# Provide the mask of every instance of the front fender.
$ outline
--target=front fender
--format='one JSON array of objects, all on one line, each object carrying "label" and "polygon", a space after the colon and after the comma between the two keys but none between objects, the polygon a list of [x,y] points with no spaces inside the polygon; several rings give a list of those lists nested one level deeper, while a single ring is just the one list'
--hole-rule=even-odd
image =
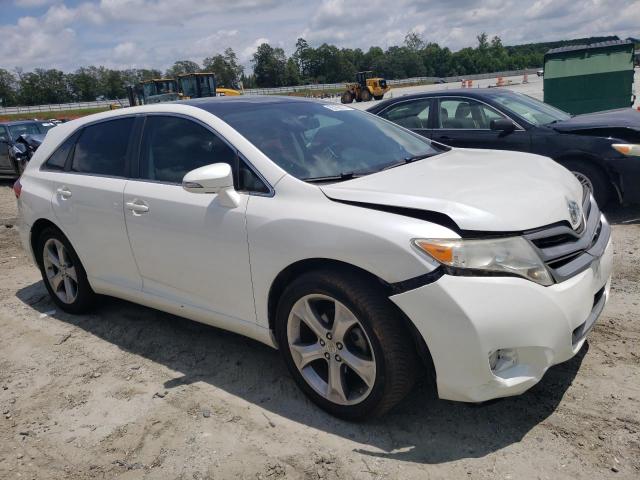
[{"label": "front fender", "polygon": [[303,184],[295,195],[289,193],[282,183],[295,189],[299,181],[288,176],[278,184],[276,196],[271,197],[251,196],[247,209],[247,228],[252,276],[258,322],[261,326],[268,327],[268,301],[270,288],[278,275],[290,265],[304,260],[321,258],[345,263],[366,271],[390,284],[404,281],[433,271],[437,266],[411,247],[411,239],[421,237],[441,237],[458,238],[457,234],[446,228],[426,221],[395,214],[335,202],[327,198],[318,187]]}]

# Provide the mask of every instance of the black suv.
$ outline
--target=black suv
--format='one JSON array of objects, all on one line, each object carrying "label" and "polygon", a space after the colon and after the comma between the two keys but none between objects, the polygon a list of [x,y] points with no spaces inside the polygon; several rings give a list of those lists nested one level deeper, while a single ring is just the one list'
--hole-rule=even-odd
[{"label": "black suv", "polygon": [[551,157],[574,173],[584,186],[593,192],[599,205],[604,205],[610,200],[615,199],[622,203],[640,203],[640,113],[630,108],[573,116],[525,95],[501,88],[444,90],[403,96],[380,102],[367,110],[440,143],[456,147],[479,148],[524,151]]}]

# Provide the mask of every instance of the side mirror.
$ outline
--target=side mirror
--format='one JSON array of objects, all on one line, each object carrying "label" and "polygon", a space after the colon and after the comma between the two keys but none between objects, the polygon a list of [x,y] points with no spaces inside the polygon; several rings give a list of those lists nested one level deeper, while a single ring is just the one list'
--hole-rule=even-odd
[{"label": "side mirror", "polygon": [[494,119],[490,121],[490,129],[494,131],[500,131],[505,133],[509,133],[513,132],[516,128],[515,124],[511,120],[504,118],[499,119]]},{"label": "side mirror", "polygon": [[234,208],[239,205],[240,198],[237,192],[235,191],[231,166],[225,163],[218,163],[209,165],[190,171],[183,177],[182,187],[188,192],[200,194],[218,194],[219,203],[230,208]]}]

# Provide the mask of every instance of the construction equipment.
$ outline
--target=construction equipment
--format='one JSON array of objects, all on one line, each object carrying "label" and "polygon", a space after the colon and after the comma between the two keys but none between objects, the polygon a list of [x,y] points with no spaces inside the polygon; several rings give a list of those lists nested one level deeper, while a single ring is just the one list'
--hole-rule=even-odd
[{"label": "construction equipment", "polygon": [[134,86],[127,87],[129,102],[131,106],[148,104],[186,99],[220,96],[241,95],[239,91],[226,88],[217,88],[216,80],[214,74],[209,72],[193,73],[178,75],[176,79],[164,78],[145,81],[139,83]]},{"label": "construction equipment", "polygon": [[356,73],[356,82],[346,84],[346,89],[341,96],[341,103],[352,103],[353,99],[358,102],[365,101],[369,101],[373,98],[376,100],[381,100],[386,92],[390,89],[385,79],[380,77],[374,77],[373,71],[365,71]]}]

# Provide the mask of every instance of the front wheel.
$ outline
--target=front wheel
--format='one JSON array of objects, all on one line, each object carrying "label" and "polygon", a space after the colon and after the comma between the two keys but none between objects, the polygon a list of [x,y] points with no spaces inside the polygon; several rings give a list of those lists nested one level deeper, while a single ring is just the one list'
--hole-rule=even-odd
[{"label": "front wheel", "polygon": [[75,251],[65,236],[58,230],[52,227],[44,229],[40,236],[38,242],[38,263],[40,267],[43,280],[50,295],[56,304],[63,310],[70,313],[82,313],[88,310],[94,303],[95,295],[87,279],[86,273]]},{"label": "front wheel", "polygon": [[612,196],[612,186],[606,175],[601,168],[591,163],[587,160],[583,161],[573,160],[562,162],[562,165],[573,173],[583,186],[583,188],[593,195],[598,205],[602,208],[608,203]]},{"label": "front wheel", "polygon": [[341,103],[345,104],[349,104],[353,102],[353,97],[350,91],[344,91],[341,97]]},{"label": "front wheel", "polygon": [[348,272],[319,271],[306,274],[294,281],[285,291],[278,304],[276,332],[280,349],[289,370],[300,388],[320,407],[338,417],[354,420],[380,415],[389,410],[412,389],[416,376],[417,355],[412,340],[397,311],[382,292],[368,282],[367,278]]}]

